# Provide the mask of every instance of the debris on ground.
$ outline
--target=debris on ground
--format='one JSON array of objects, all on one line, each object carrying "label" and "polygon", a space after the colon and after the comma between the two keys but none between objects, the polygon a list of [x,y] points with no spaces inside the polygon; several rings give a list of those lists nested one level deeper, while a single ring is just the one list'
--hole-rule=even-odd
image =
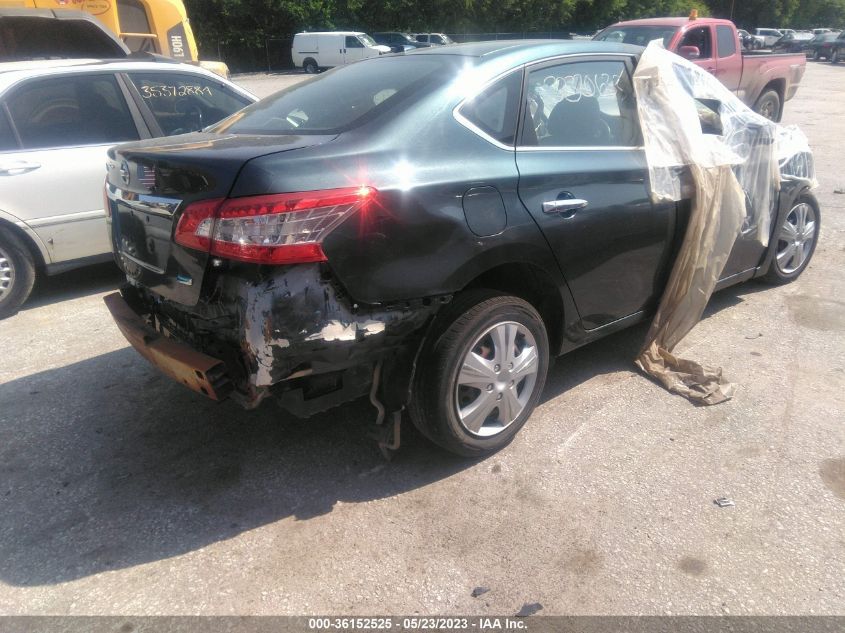
[{"label": "debris on ground", "polygon": [[490,591],[489,587],[480,586],[473,588],[471,595],[474,599]]},{"label": "debris on ground", "polygon": [[839,188],[841,189],[836,189],[832,192],[835,194],[845,194],[845,188]]},{"label": "debris on ground", "polygon": [[515,617],[527,617],[535,614],[539,611],[543,609],[542,605],[539,603],[524,603],[522,607],[519,612],[515,614]]},{"label": "debris on ground", "polygon": [[714,502],[718,507],[722,508],[727,507],[731,507],[736,506],[734,502],[731,498],[727,497],[720,497],[722,498],[715,499]]}]

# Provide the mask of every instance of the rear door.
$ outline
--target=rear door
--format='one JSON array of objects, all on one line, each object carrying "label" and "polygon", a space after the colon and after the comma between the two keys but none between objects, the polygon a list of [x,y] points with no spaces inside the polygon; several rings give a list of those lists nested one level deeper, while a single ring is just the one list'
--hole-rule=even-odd
[{"label": "rear door", "polygon": [[108,148],[120,142],[140,139],[139,129],[116,78],[112,72],[68,75],[30,80],[13,88],[3,97],[1,105],[16,136],[16,147],[0,152],[0,208],[27,223],[46,245],[52,262],[59,262],[107,253],[110,249],[106,227],[102,192]]},{"label": "rear door", "polygon": [[567,280],[586,329],[593,329],[654,306],[664,285],[674,233],[675,204],[653,206],[649,196],[645,156],[642,148],[631,79],[631,58],[597,57],[576,57],[529,67],[524,88],[522,122],[516,157],[520,178],[518,195],[543,232]]},{"label": "rear door", "polygon": [[715,75],[726,87],[735,92],[739,89],[742,75],[742,63],[741,46],[737,38],[736,31],[730,25],[718,24],[715,26],[716,34],[717,54]]}]

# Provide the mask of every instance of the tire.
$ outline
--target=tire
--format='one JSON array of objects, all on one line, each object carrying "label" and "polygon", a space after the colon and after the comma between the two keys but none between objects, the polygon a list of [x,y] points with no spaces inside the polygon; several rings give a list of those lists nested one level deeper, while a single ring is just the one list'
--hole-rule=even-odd
[{"label": "tire", "polygon": [[778,122],[780,119],[781,101],[778,92],[774,90],[767,90],[759,97],[753,109],[757,113],[774,122]]},{"label": "tire", "polygon": [[316,74],[319,72],[319,68],[315,60],[311,58],[306,58],[303,63],[303,69],[305,73],[312,74]]},{"label": "tire", "polygon": [[815,61],[819,61],[821,58],[820,52],[817,50],[813,52],[812,59]]},{"label": "tire", "polygon": [[[499,450],[509,443],[531,415],[542,393],[549,364],[548,336],[542,319],[532,305],[517,297],[486,290],[473,290],[458,296],[438,317],[431,337],[425,345],[415,378],[409,411],[412,422],[430,440],[452,453],[470,457],[482,456]],[[462,365],[471,358],[474,371],[464,373],[464,385],[459,385]],[[525,364],[525,371],[511,375],[510,368],[519,369],[520,362]],[[494,362],[499,359],[513,363]],[[465,383],[479,384],[475,388]]]},{"label": "tire", "polygon": [[[786,284],[798,278],[806,268],[813,256],[818,240],[821,218],[818,202],[812,194],[805,193],[798,198],[776,233],[775,255],[767,272],[760,280],[768,283],[778,285]],[[811,220],[813,224],[811,228],[806,227]],[[793,236],[800,240],[798,244],[793,240]],[[801,224],[806,228],[801,233]]]},{"label": "tire", "polygon": [[0,319],[13,315],[29,296],[35,281],[35,264],[31,253],[24,243],[13,232],[0,227]]},{"label": "tire", "polygon": [[834,64],[838,63],[839,59],[839,49],[834,49],[831,53],[829,59],[830,63]]}]

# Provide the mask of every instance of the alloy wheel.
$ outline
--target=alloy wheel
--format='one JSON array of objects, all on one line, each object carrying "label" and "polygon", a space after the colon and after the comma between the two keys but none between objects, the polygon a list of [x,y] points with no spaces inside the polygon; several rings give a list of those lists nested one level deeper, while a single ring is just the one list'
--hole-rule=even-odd
[{"label": "alloy wheel", "polygon": [[0,301],[11,292],[14,282],[15,274],[9,255],[0,247]]},{"label": "alloy wheel", "polygon": [[455,389],[455,404],[461,425],[471,434],[480,437],[490,437],[501,433],[517,419],[528,404],[535,387],[540,363],[535,339],[527,327],[513,320],[495,324],[482,333],[470,347],[458,372]]},{"label": "alloy wheel", "polygon": [[761,115],[767,119],[773,121],[776,115],[774,102],[770,99],[767,99],[760,104],[759,113]]},{"label": "alloy wheel", "polygon": [[783,274],[792,274],[803,266],[811,254],[815,238],[816,228],[816,216],[815,211],[811,205],[806,203],[801,203],[792,208],[781,228],[778,238],[776,265]]}]

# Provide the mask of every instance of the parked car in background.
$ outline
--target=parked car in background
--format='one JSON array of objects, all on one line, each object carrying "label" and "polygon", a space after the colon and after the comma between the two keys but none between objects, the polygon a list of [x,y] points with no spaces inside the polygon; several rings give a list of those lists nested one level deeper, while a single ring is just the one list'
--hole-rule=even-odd
[{"label": "parked car in background", "polygon": [[737,32],[740,38],[741,43],[746,50],[757,50],[763,48],[764,44],[764,38],[754,35],[743,29],[737,29]]},{"label": "parked car in background", "polygon": [[441,33],[420,33],[415,35],[415,41],[420,43],[438,46],[453,44],[454,42],[448,35]]},{"label": "parked car in background", "polygon": [[[149,62],[126,60],[97,62],[89,59],[0,63],[0,317],[13,313],[27,298],[37,278],[112,258],[105,222],[105,213],[101,191],[107,149],[117,143],[193,132],[221,120],[256,100],[253,96],[219,76],[196,66],[171,62]],[[139,166],[137,176],[152,184],[156,176]]]},{"label": "parked car in background", "polygon": [[379,32],[371,34],[374,41],[381,45],[385,45],[391,48],[392,52],[401,52],[430,46],[430,44],[416,41],[410,34],[402,32]]},{"label": "parked car in background", "polygon": [[754,34],[763,38],[764,46],[769,47],[773,45],[778,40],[783,36],[782,32],[776,29],[768,28],[756,28]]},{"label": "parked car in background", "polygon": [[837,63],[845,57],[845,30],[843,30],[831,44],[830,55],[829,59],[831,63]]},{"label": "parked car in background", "polygon": [[813,35],[818,35],[832,32],[834,30],[830,28],[816,28],[812,30]]},{"label": "parked car in background", "polygon": [[390,47],[378,44],[368,35],[362,32],[342,31],[338,32],[307,32],[295,34],[292,45],[292,57],[294,65],[313,75],[322,69],[340,66],[391,52]]},{"label": "parked car in background", "polygon": [[662,39],[666,48],[690,60],[711,72],[751,108],[775,122],[781,119],[784,102],[794,97],[806,67],[806,55],[778,53],[742,52],[735,25],[727,20],[708,18],[651,18],[617,23],[601,31],[594,39],[646,46],[652,39]]},{"label": "parked car in background", "polygon": [[813,38],[812,34],[808,32],[793,32],[791,33],[785,33],[783,37],[776,42],[771,48],[773,52],[792,53],[804,53],[810,47],[810,43]]},{"label": "parked car in background", "polygon": [[[594,41],[492,41],[426,49],[363,61],[277,93],[216,126],[180,140],[125,144],[111,150],[106,188],[113,246],[127,283],[105,300],[120,329],[140,353],[183,385],[214,399],[232,398],[250,409],[269,397],[302,417],[367,394],[384,415],[408,408],[412,422],[431,440],[460,455],[483,455],[504,447],[526,422],[540,399],[550,361],[556,356],[651,316],[658,304],[689,219],[689,203],[652,201],[632,79],[642,48]],[[804,181],[784,179],[766,247],[753,231],[738,236],[723,271],[720,288],[756,276],[785,284],[806,268],[818,236],[820,209]],[[168,175],[176,164],[182,177],[169,179],[167,190],[152,186],[143,169]],[[585,87],[576,100],[565,77],[583,78]]]},{"label": "parked car in background", "polygon": [[808,56],[815,60],[830,59],[834,43],[838,37],[838,33],[834,32],[826,32],[814,36],[808,45],[807,52]]}]

